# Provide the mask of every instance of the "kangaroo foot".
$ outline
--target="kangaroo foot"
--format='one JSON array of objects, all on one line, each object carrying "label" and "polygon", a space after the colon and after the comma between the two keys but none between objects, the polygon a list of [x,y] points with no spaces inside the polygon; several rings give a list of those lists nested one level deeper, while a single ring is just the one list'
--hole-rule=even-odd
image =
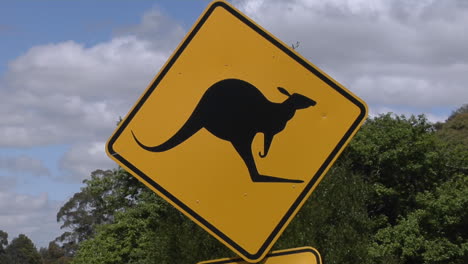
[{"label": "kangaroo foot", "polygon": [[303,183],[303,180],[289,179],[276,177],[263,175],[251,175],[251,178],[253,182],[275,182],[294,183]]}]

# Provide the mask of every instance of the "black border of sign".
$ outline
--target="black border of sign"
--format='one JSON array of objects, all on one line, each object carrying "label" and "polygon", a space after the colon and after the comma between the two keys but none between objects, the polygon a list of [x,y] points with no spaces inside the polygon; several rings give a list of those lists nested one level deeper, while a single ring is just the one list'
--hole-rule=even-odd
[{"label": "black border of sign", "polygon": [[[315,256],[317,260],[317,264],[322,264],[320,255],[317,251],[311,248],[299,248],[297,249],[287,250],[279,252],[274,252],[269,254],[264,258],[269,258],[281,256],[297,254],[304,253],[311,253]],[[208,264],[227,264],[239,262],[244,261],[242,258],[232,258],[234,259],[221,260],[213,262],[208,262]]]},{"label": "black border of sign", "polygon": [[[241,254],[249,259],[254,260],[258,259],[266,250],[296,209],[305,198],[309,192],[343,146],[366,116],[367,113],[365,105],[351,95],[319,71],[277,40],[264,30],[238,12],[229,5],[220,1],[212,4],[183,42],[149,88],[110,139],[107,145],[108,153],[114,157],[131,170],[188,214],[227,243]],[[162,187],[124,158],[114,151],[113,146],[116,140],[167,73],[211,14],[218,7],[223,8],[273,44],[334,89],[353,103],[362,111],[357,118],[307,185],[303,191],[298,197],[260,248],[258,252],[251,254],[228,237],[223,233]]]}]

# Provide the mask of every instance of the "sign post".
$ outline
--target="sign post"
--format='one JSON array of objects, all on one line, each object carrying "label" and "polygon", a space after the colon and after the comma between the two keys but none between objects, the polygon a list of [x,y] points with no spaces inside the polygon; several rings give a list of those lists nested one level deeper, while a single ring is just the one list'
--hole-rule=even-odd
[{"label": "sign post", "polygon": [[[316,249],[309,247],[300,247],[302,248],[297,248],[285,250],[275,251],[269,254],[262,260],[262,264],[322,264],[321,257],[319,253]],[[230,259],[226,258],[224,259],[220,259],[200,262],[197,264],[248,264],[240,258],[232,258]]]},{"label": "sign post", "polygon": [[247,261],[256,262],[264,258],[284,230],[366,118],[368,112],[364,102],[286,45],[224,1],[215,1],[209,6],[118,127],[107,143],[107,153],[117,163]]}]

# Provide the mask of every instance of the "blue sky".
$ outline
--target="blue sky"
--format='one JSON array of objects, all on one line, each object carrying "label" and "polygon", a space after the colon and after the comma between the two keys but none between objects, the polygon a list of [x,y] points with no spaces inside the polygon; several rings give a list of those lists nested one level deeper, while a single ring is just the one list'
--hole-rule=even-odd
[{"label": "blue sky", "polygon": [[[124,116],[207,5],[208,1],[24,1],[2,2],[0,13],[0,229],[9,232],[10,239],[24,232],[39,246],[45,246],[60,233],[55,217],[58,208],[82,186],[81,182],[96,168],[111,168],[115,166],[104,154],[104,144],[111,133],[119,116]],[[400,114],[426,114],[431,121],[444,121],[453,110],[468,102],[468,93],[466,88],[468,64],[467,44],[468,6],[462,1],[408,1],[360,0],[356,1],[336,0],[332,1],[306,0],[285,1],[241,0],[232,3],[286,43],[300,42],[297,51],[366,101],[372,115],[389,112]]]},{"label": "blue sky", "polygon": [[[160,1],[156,2],[152,1],[8,1],[3,3],[0,12],[0,38],[2,42],[0,52],[0,78],[4,77],[10,62],[23,55],[33,47],[68,41],[72,41],[82,44],[86,47],[91,47],[99,43],[109,41],[127,27],[137,25],[141,22],[142,16],[147,10],[156,9],[179,22],[184,29],[189,29],[207,5],[207,1]],[[23,223],[25,229],[4,219],[5,227],[0,224],[0,228],[10,233],[10,239],[21,233],[25,233],[31,237],[38,246],[45,246],[60,232],[56,225],[50,223],[55,217],[53,213],[57,207],[79,190],[82,179],[74,180],[62,179],[61,175],[66,172],[59,165],[60,160],[63,156],[72,146],[72,142],[63,141],[58,144],[34,144],[26,147],[0,146],[0,177],[2,178],[0,190],[13,199],[20,197],[25,197],[30,200],[40,200],[42,194],[46,193],[48,201],[39,208],[28,208],[32,210],[45,210],[50,224],[46,224],[52,232],[49,236],[33,231],[29,223]],[[20,163],[21,157],[26,162],[40,162],[35,166],[30,166]],[[25,206],[20,205],[20,210],[29,210]],[[14,216],[6,214],[4,218],[9,217],[14,220]]]},{"label": "blue sky", "polygon": [[[108,40],[127,27],[140,23],[141,18],[145,11],[152,9],[157,9],[175,19],[187,30],[193,24],[209,2],[205,1],[100,1],[9,1],[2,4],[0,16],[0,34],[2,41],[2,49],[0,49],[0,75],[7,70],[9,62],[22,55],[32,47],[72,40],[85,46],[89,47]],[[65,142],[61,144],[42,145],[25,148],[0,148],[0,155],[5,157],[10,156],[27,156],[41,161],[52,177],[34,177],[30,175],[16,184],[16,191],[24,194],[37,195],[46,190],[54,190],[49,193],[49,198],[55,200],[63,200],[78,190],[82,183],[72,182],[61,182],[57,180],[62,172],[57,165],[60,159],[71,146]],[[8,173],[4,169],[2,173]]]},{"label": "blue sky", "polygon": [[2,47],[0,51],[1,71],[5,71],[7,62],[17,57],[33,46],[70,40],[74,40],[89,46],[111,38],[115,30],[122,27],[139,23],[142,14],[147,10],[156,7],[181,22],[184,28],[189,28],[206,6],[208,2],[204,1],[118,1],[28,1],[22,0],[20,1],[7,1],[2,4],[0,23],[0,32],[2,36]]}]

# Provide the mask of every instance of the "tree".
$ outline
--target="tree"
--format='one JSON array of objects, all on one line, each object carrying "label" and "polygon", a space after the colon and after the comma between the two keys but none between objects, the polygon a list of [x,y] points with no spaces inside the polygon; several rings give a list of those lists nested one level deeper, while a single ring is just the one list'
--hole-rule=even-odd
[{"label": "tree", "polygon": [[[466,187],[467,175],[464,169],[468,161],[465,155],[467,149],[459,138],[468,137],[464,126],[454,125],[466,111],[459,110],[445,123],[433,125],[423,116],[409,117],[387,114],[369,119],[355,137],[275,245],[276,250],[306,245],[315,246],[321,253],[325,263],[467,263],[467,192]],[[95,171],[81,190],[60,209],[58,218],[70,232],[61,236],[75,242],[73,251],[78,249],[73,263],[195,263],[202,260],[233,255],[227,249],[179,212],[123,170],[117,169],[110,171]],[[461,132],[461,136],[454,137],[445,135]]]},{"label": "tree", "polygon": [[41,263],[46,264],[64,264],[69,263],[71,262],[71,258],[67,256],[66,255],[66,251],[57,244],[57,243],[53,241],[51,242],[50,242],[47,248],[41,248],[39,252],[41,255],[43,262]]},{"label": "tree", "polygon": [[4,247],[8,245],[8,234],[5,232],[1,230],[0,231],[0,253],[4,253]]},{"label": "tree", "polygon": [[73,256],[79,244],[83,241],[92,237],[95,233],[96,227],[100,225],[113,223],[114,219],[115,213],[133,205],[138,201],[138,196],[145,187],[134,178],[123,170],[119,168],[114,170],[97,170],[91,173],[91,178],[83,181],[85,186],[62,206],[57,214],[57,222],[63,222],[61,229],[70,230],[65,232],[55,240],[62,243],[67,256]]},{"label": "tree", "polygon": [[460,165],[466,165],[466,146],[461,147],[461,139],[468,136],[466,131],[456,130],[457,137],[445,136],[449,129],[454,129],[451,122],[459,122],[462,111],[458,111],[446,123],[438,125],[438,130],[422,116],[407,118],[403,116],[383,115],[368,120],[353,140],[341,159],[350,160],[352,172],[362,174],[371,189],[371,198],[368,204],[368,213],[372,220],[375,235],[370,242],[369,251],[372,263],[466,263],[466,231],[461,226],[467,226],[465,196],[466,198],[466,172]]},{"label": "tree", "polygon": [[345,161],[341,160],[335,164],[302,208],[281,237],[275,247],[277,249],[293,248],[307,245],[316,247],[322,255],[324,263],[370,263],[367,248],[371,235],[371,221],[368,216],[366,206],[369,195],[369,189],[362,176],[350,173],[349,166]]},{"label": "tree", "polygon": [[137,263],[195,263],[201,260],[229,255],[229,253],[225,248],[174,208],[153,193],[148,192],[140,197],[140,202],[133,207],[117,213],[114,223],[100,226],[94,237],[82,243],[73,261],[74,264]]},{"label": "tree", "polygon": [[[56,240],[62,242],[67,256],[76,256],[73,263],[141,263],[138,261],[156,261],[160,263],[173,263],[176,259],[183,263],[189,263],[199,261],[198,257],[221,257],[230,253],[223,246],[166,202],[158,197],[135,178],[120,168],[115,170],[98,170],[92,173],[90,179],[84,181],[85,186],[68,201],[59,211],[57,215],[57,220],[63,222],[62,228],[69,230]],[[216,255],[216,251],[224,253]],[[193,240],[194,236],[201,238]]]},{"label": "tree", "polygon": [[24,234],[20,234],[17,238],[14,238],[5,250],[11,264],[40,264],[42,263],[40,254],[38,253],[36,248],[30,239]]},{"label": "tree", "polygon": [[0,230],[0,263],[5,264],[9,263],[9,260],[7,255],[6,254],[5,248],[8,244],[8,233],[4,232],[5,231]]},{"label": "tree", "polygon": [[448,158],[440,141],[435,134],[433,125],[423,116],[406,118],[405,116],[395,116],[391,114],[387,114],[370,119],[366,122],[345,151],[342,158],[349,160],[353,172],[364,176],[365,181],[372,186],[371,198],[368,205],[368,213],[376,222],[380,222],[376,228],[383,227],[388,223],[394,225],[400,216],[404,216],[414,208],[416,195],[421,192],[432,190],[447,179],[453,173],[453,169],[446,166]]},{"label": "tree", "polygon": [[390,259],[395,263],[446,263],[461,264],[468,263],[468,211],[468,176],[459,174],[443,184],[434,192],[425,192],[417,195],[417,209],[398,220],[398,224],[381,229],[377,232],[375,242],[370,246],[370,251],[377,263],[388,263]]},{"label": "tree", "polygon": [[446,153],[449,158],[448,166],[455,169],[459,172],[468,173],[468,108],[468,104],[464,105],[452,113],[445,123],[438,123],[438,129],[436,135],[445,143]]},{"label": "tree", "polygon": [[85,241],[80,245],[80,249],[77,253],[73,263],[97,263],[101,264],[110,263],[145,263],[143,261],[148,259],[151,252],[148,250],[154,237],[154,231],[149,227],[151,222],[156,221],[154,218],[158,218],[158,205],[155,203],[139,203],[135,207],[124,212],[120,212],[116,214],[114,223],[100,226],[97,230],[96,235],[92,238]]}]

